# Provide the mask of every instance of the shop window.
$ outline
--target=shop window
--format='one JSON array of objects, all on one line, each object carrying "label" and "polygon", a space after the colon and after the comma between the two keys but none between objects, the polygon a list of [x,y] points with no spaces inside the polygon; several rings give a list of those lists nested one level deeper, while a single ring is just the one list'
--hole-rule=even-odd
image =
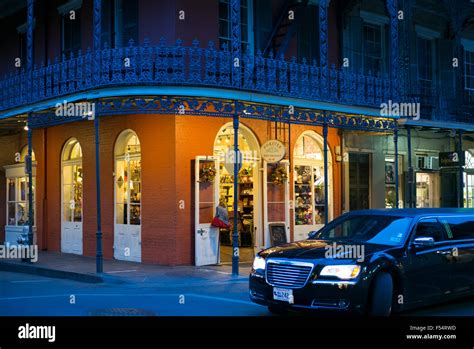
[{"label": "shop window", "polygon": [[439,172],[417,172],[416,175],[416,208],[428,208],[439,207],[440,201],[439,189],[440,189],[439,185],[440,181]]},{"label": "shop window", "polygon": [[[330,198],[326,198],[324,189],[325,185],[324,170],[324,165],[322,147],[313,136],[308,134],[303,136],[297,141],[294,151],[294,191],[295,199],[294,203],[295,219],[295,225],[298,226],[324,224],[324,213],[326,199],[330,205]],[[329,177],[328,181],[329,193],[331,192],[331,182]],[[328,166],[331,167],[330,152],[328,155]],[[327,173],[331,173],[331,168],[329,168]],[[331,210],[329,210],[329,216],[331,216]]]},{"label": "shop window", "polygon": [[[24,162],[29,148],[26,146],[21,149],[19,165],[15,165],[14,167],[9,167],[6,172],[7,194],[7,213],[7,225],[12,226],[21,226],[29,224],[29,207],[28,203],[29,199],[28,195],[29,191],[28,181],[28,177],[24,170]],[[35,194],[36,180],[33,176],[32,188],[33,186],[33,213],[35,210]],[[32,160],[35,161],[35,156],[33,151],[32,156]],[[33,226],[35,223],[35,215],[33,215]]]},{"label": "shop window", "polygon": [[83,177],[82,154],[82,150],[78,141],[73,138],[65,144],[62,157],[62,192],[63,222],[82,222],[83,216],[83,206],[82,202],[83,198]]},{"label": "shop window", "polygon": [[464,178],[464,203],[463,207],[470,208],[474,208],[474,158],[469,151],[465,151],[465,163],[463,176]]},{"label": "shop window", "polygon": [[[387,156],[385,159],[385,208],[395,208],[397,203],[396,202],[396,181],[395,160],[395,156]],[[403,173],[403,157],[399,155],[398,162],[398,168],[399,172],[398,175],[399,191],[398,189],[399,197],[399,208],[403,208],[404,183],[403,176],[400,174]]]},{"label": "shop window", "polygon": [[115,150],[115,208],[116,224],[131,225],[141,225],[141,196],[142,192],[141,177],[141,148],[139,140],[136,134],[132,131],[125,131],[118,138]]}]

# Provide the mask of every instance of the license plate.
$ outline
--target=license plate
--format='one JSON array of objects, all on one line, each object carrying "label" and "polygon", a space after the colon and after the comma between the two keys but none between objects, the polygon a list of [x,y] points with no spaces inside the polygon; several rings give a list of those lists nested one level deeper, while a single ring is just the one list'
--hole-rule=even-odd
[{"label": "license plate", "polygon": [[273,290],[273,299],[275,300],[284,301],[290,303],[290,299],[292,302],[293,296],[293,294],[291,289],[287,289],[274,287]]}]

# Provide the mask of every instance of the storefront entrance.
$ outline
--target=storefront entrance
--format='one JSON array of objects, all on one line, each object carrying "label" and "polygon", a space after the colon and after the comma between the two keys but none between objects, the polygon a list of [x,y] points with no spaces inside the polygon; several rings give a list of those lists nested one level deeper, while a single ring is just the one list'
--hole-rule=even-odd
[{"label": "storefront entrance", "polygon": [[61,252],[66,253],[83,254],[83,179],[82,152],[81,147],[77,139],[73,138],[66,142],[62,154],[62,203],[61,238]]},{"label": "storefront entrance", "polygon": [[115,215],[114,238],[114,258],[128,261],[141,262],[141,195],[142,191],[141,180],[141,149],[139,140],[136,134],[130,130],[126,130],[119,135],[115,147]]},{"label": "storefront entrance", "polygon": [[[241,262],[252,262],[254,257],[254,247],[263,246],[261,230],[261,177],[260,170],[261,166],[259,145],[255,136],[249,128],[241,125],[239,129],[239,148],[242,154],[242,166],[238,178],[238,208],[239,256]],[[234,148],[234,131],[231,122],[221,127],[214,144],[214,156],[218,161],[219,167],[217,180],[219,201],[225,204],[229,213],[230,229],[221,228],[219,232],[220,250],[220,263],[230,263],[232,259],[232,235],[234,214],[233,210],[234,200],[234,181],[232,164],[226,164],[226,154]]]}]

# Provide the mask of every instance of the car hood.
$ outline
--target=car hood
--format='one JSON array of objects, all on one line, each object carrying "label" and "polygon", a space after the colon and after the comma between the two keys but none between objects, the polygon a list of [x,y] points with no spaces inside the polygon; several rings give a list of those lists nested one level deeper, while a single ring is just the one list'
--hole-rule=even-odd
[{"label": "car hood", "polygon": [[376,252],[392,248],[388,246],[359,242],[349,241],[321,240],[303,240],[267,249],[260,252],[259,255],[264,258],[312,259],[320,259],[331,258],[331,253],[333,257],[349,260],[355,260],[360,259],[359,255],[351,255],[350,252],[363,253],[363,259]]}]

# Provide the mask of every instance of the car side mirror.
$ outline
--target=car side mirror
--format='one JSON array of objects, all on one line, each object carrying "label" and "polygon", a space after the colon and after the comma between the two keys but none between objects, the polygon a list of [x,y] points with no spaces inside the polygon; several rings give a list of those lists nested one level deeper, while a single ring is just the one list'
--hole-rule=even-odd
[{"label": "car side mirror", "polygon": [[428,247],[433,246],[435,242],[434,238],[430,237],[418,237],[413,240],[413,245],[415,248]]}]

